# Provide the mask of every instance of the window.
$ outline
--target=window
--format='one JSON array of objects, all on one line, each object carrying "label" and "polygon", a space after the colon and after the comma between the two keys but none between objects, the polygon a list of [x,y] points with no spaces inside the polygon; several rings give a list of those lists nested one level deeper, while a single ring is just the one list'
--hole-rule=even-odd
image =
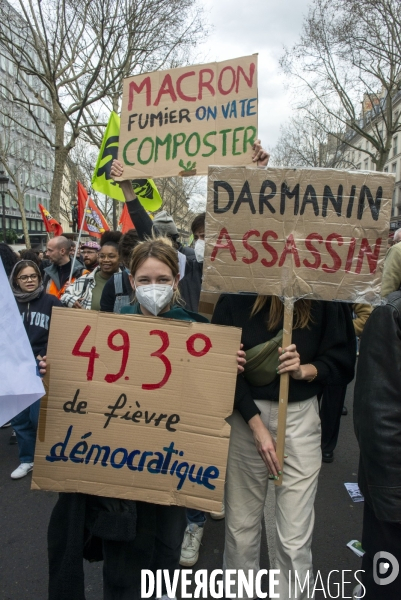
[{"label": "window", "polygon": [[369,159],[366,159],[364,162],[364,169],[367,170],[369,169]]},{"label": "window", "polygon": [[21,219],[17,219],[17,228],[20,232],[22,229],[22,223]]},{"label": "window", "polygon": [[17,221],[14,217],[14,219],[11,219],[11,228],[15,230],[17,229]]},{"label": "window", "polygon": [[358,170],[362,169],[361,168],[361,163],[359,163],[356,168]]},{"label": "window", "polygon": [[10,229],[10,218],[6,217],[5,221],[6,227],[6,229]]},{"label": "window", "polygon": [[32,195],[31,198],[31,211],[36,212],[37,212],[37,201],[36,196]]},{"label": "window", "polygon": [[384,172],[388,173],[388,166],[384,168]]},{"label": "window", "polygon": [[25,209],[26,211],[30,211],[31,209],[31,203],[30,196],[31,195],[27,194],[25,196]]},{"label": "window", "polygon": [[6,192],[5,197],[5,206],[8,208],[10,208],[10,196],[8,192]]},{"label": "window", "polygon": [[393,156],[396,156],[398,153],[398,136],[394,136],[393,141]]},{"label": "window", "polygon": [[358,158],[361,158],[361,146],[357,147],[359,148]]},{"label": "window", "polygon": [[392,165],[392,173],[396,173],[396,167],[397,165],[395,161]]}]

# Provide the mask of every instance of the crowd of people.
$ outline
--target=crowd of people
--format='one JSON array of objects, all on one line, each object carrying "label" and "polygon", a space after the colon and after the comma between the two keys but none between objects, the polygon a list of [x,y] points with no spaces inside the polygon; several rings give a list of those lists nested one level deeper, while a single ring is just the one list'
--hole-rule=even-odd
[{"label": "crowd of people", "polygon": [[[401,558],[400,536],[401,510],[400,463],[401,413],[399,401],[401,330],[401,264],[396,279],[394,264],[401,251],[392,247],[386,260],[385,277],[391,263],[391,280],[384,289],[390,300],[373,311],[366,305],[299,300],[295,304],[292,344],[282,349],[283,303],[276,297],[223,293],[218,300],[211,323],[242,328],[242,348],[237,351],[238,374],[233,408],[223,508],[210,517],[225,520],[224,569],[259,571],[263,512],[269,481],[279,477],[283,470],[276,453],[280,374],[290,373],[284,483],[276,489],[276,566],[280,571],[278,591],[282,599],[290,598],[288,573],[296,571],[301,581],[314,580],[311,547],[314,524],[314,503],[322,459],[332,463],[342,415],[347,412],[344,402],[347,385],[353,380],[357,354],[356,338],[362,338],[355,390],[355,428],[361,451],[360,485],[365,498],[363,545],[366,552],[363,560],[365,596],[358,587],[353,596],[374,600],[401,598],[397,581],[383,589],[373,578],[375,552],[386,550]],[[205,213],[198,215],[192,223],[193,247],[182,246],[174,219],[164,210],[151,219],[134,193],[130,180],[120,183],[135,230],[126,233],[106,232],[99,241],[84,241],[76,253],[73,242],[62,235],[48,240],[46,254],[25,250],[18,257],[9,246],[0,243],[0,254],[37,363],[38,375],[44,376],[47,366],[46,351],[53,306],[201,322],[208,321],[198,313],[205,246]],[[104,600],[135,600],[140,598],[140,569],[167,569],[171,573],[180,566],[191,567],[197,563],[208,515],[198,510],[80,494],[61,493],[54,508],[48,529],[49,579],[49,600],[85,600],[83,560],[103,560]],[[12,419],[11,443],[17,443],[20,463],[11,474],[12,479],[20,479],[32,471],[40,400]],[[256,370],[248,370],[245,363],[271,344],[277,345],[276,361],[262,361]],[[267,166],[268,156],[258,141],[254,147],[254,166]],[[115,160],[110,171],[114,177],[123,177],[123,165]],[[306,592],[298,591],[297,599],[307,598]],[[388,363],[382,358],[387,347]],[[169,599],[163,587],[163,600]]]}]

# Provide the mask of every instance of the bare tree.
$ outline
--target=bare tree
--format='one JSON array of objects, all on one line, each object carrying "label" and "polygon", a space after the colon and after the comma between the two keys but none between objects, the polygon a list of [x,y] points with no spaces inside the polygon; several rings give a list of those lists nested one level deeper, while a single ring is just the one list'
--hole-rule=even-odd
[{"label": "bare tree", "polygon": [[310,103],[307,109],[300,109],[281,129],[280,137],[276,145],[271,151],[270,164],[274,166],[342,168],[355,169],[356,165],[351,156],[349,160],[344,153],[345,142],[344,125],[340,131],[335,128],[341,125],[341,121],[338,117],[334,118],[327,114],[314,103]]},{"label": "bare tree", "polygon": [[[193,10],[195,0],[13,0],[12,5],[5,0],[0,0],[0,46],[14,65],[16,78],[12,84],[7,80],[0,81],[0,97],[7,97],[29,116],[22,122],[25,128],[44,139],[54,151],[55,166],[51,192],[50,210],[55,218],[59,218],[62,178],[67,157],[84,131],[94,142],[95,136],[92,131],[105,104],[109,107],[116,106],[121,93],[122,81],[125,76],[163,66],[180,51],[196,44],[203,30],[200,11]],[[40,118],[44,112],[48,116],[46,120],[54,125],[54,135]]]},{"label": "bare tree", "polygon": [[[301,89],[308,92],[308,98],[312,97],[330,117],[338,120],[338,126],[333,134],[352,149],[363,152],[370,157],[378,170],[382,170],[388,158],[394,135],[401,130],[401,117],[395,106],[401,101],[401,2],[397,0],[314,0],[305,22],[300,42],[286,50],[281,62],[292,87],[298,81]],[[360,138],[367,140],[365,148],[360,147]],[[310,101],[299,103],[304,109]],[[359,105],[363,97],[364,101],[362,112]]]}]

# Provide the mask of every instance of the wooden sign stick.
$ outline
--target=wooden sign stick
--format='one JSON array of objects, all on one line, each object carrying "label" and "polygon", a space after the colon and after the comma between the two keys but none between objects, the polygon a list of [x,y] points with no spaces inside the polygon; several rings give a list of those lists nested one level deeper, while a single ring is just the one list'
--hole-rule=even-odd
[{"label": "wooden sign stick", "polygon": [[[279,403],[276,448],[276,454],[282,468],[282,474],[284,471],[284,462],[285,444],[286,424],[289,386],[289,372],[280,375]],[[291,344],[293,320],[294,304],[294,300],[286,300],[284,303],[283,339],[282,348],[286,348]],[[274,480],[275,485],[281,486],[283,475],[280,475],[278,480]]]}]

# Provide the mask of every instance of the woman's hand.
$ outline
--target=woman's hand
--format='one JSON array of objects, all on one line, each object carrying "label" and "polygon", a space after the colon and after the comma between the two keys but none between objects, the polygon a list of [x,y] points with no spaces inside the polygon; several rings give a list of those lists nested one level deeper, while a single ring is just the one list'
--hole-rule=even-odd
[{"label": "woman's hand", "polygon": [[[132,185],[130,180],[119,181],[120,188],[122,189],[126,201],[134,200],[136,196],[133,190]],[[115,158],[112,162],[110,174],[113,179],[118,178],[123,176],[124,168],[122,163]]]},{"label": "woman's hand", "polygon": [[82,298],[78,299],[80,300],[75,301],[75,302],[72,306],[72,308],[75,308],[82,309],[82,304],[80,302],[84,299]]},{"label": "woman's hand", "polygon": [[302,371],[300,363],[300,356],[296,349],[296,344],[292,344],[284,349],[280,347],[278,348],[279,358],[279,364],[277,372],[280,375],[287,372],[295,379],[302,379]]},{"label": "woman's hand", "polygon": [[237,353],[237,373],[239,374],[243,372],[244,370],[244,366],[246,363],[246,355],[244,351],[242,350],[243,346],[241,342],[240,349]]},{"label": "woman's hand", "polygon": [[278,349],[280,363],[277,372],[279,375],[288,372],[291,377],[297,380],[313,380],[317,374],[317,368],[311,364],[300,365],[300,356],[296,349],[295,343],[291,345],[284,349],[280,347]]},{"label": "woman's hand", "polygon": [[262,167],[267,166],[270,156],[262,147],[261,142],[258,138],[253,145],[253,152],[252,161],[257,163],[257,166]]},{"label": "woman's hand", "polygon": [[44,356],[40,362],[39,361],[40,373],[42,377],[46,374],[47,366],[47,356]]},{"label": "woman's hand", "polygon": [[253,434],[255,444],[258,452],[268,468],[269,474],[273,475],[277,480],[282,471],[276,453],[276,444],[269,431],[263,423],[259,415],[256,415],[247,422]]}]

